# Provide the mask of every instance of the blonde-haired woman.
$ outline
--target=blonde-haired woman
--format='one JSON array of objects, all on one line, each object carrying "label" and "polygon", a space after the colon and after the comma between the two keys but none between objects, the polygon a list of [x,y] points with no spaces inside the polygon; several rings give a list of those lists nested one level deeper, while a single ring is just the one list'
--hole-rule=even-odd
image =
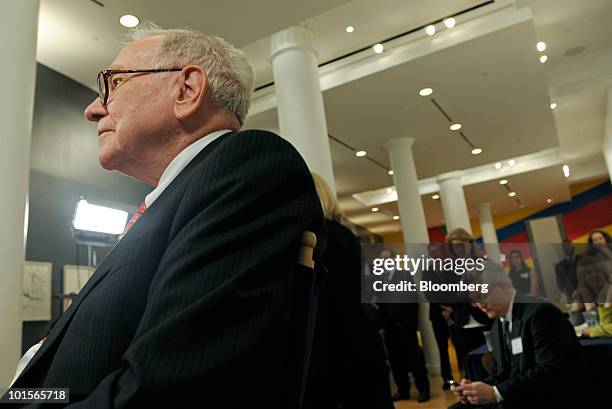
[{"label": "blonde-haired woman", "polygon": [[314,172],[311,172],[319,199],[323,210],[324,216],[327,220],[333,220],[340,222],[344,215],[342,211],[335,195],[324,179],[318,174]]},{"label": "blonde-haired woman", "polygon": [[341,224],[343,214],[333,192],[321,176],[312,174],[326,221],[327,243],[323,258],[328,273],[323,282],[320,290],[310,375],[303,405],[303,409],[321,409],[342,407],[346,409],[366,408],[371,409],[392,409],[388,369],[385,362],[384,353],[381,340],[376,328],[369,321],[360,301],[361,287],[361,249],[359,239],[346,227]]}]

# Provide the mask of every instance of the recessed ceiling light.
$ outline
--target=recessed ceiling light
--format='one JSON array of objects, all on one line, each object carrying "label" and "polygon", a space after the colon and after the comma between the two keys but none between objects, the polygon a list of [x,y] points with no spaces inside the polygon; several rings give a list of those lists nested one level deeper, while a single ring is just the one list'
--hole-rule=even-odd
[{"label": "recessed ceiling light", "polygon": [[548,58],[547,55],[542,55],[541,57],[540,55],[539,61],[542,63],[546,63]]},{"label": "recessed ceiling light", "polygon": [[125,27],[130,28],[136,27],[139,23],[139,19],[136,16],[127,14],[129,15],[124,15],[120,17],[119,21],[121,25]]},{"label": "recessed ceiling light", "polygon": [[434,194],[433,196],[432,194],[432,199],[437,200],[440,198],[439,194]]},{"label": "recessed ceiling light", "polygon": [[393,220],[398,220],[401,218],[397,215],[395,215],[394,217],[393,215]]},{"label": "recessed ceiling light", "polygon": [[546,201],[546,203],[550,204],[554,201],[550,198],[547,198]]},{"label": "recessed ceiling light", "polygon": [[370,210],[373,212],[378,212],[379,210],[379,208],[375,207],[374,207]]},{"label": "recessed ceiling light", "polygon": [[564,175],[566,178],[570,176],[570,170],[568,165],[566,164],[567,165],[563,165],[563,171]]},{"label": "recessed ceiling light", "polygon": [[430,36],[434,35],[436,31],[436,27],[433,25],[429,25],[425,28],[425,32]]},{"label": "recessed ceiling light", "polygon": [[453,18],[452,17],[444,19],[444,23],[447,28],[453,28],[456,24],[456,20]]},{"label": "recessed ceiling light", "polygon": [[514,167],[516,165],[516,161],[512,159],[508,161],[508,165],[512,167]]},{"label": "recessed ceiling light", "polygon": [[546,43],[542,41],[541,41],[536,44],[536,47],[539,52],[543,52],[546,48]]},{"label": "recessed ceiling light", "polygon": [[494,165],[497,170],[501,170],[502,166],[501,162],[496,162],[498,163],[494,163],[496,164]]},{"label": "recessed ceiling light", "polygon": [[373,47],[374,52],[378,54],[382,53],[384,50],[384,46],[382,44],[378,43],[379,44],[375,44]]},{"label": "recessed ceiling light", "polygon": [[386,191],[386,193],[390,195],[391,194],[393,193],[393,189],[391,188],[387,188]]},{"label": "recessed ceiling light", "polygon": [[507,179],[503,179],[499,181],[499,184],[501,185],[505,185],[509,182],[508,181]]},{"label": "recessed ceiling light", "polygon": [[510,197],[514,197],[518,194],[516,192],[512,191],[508,193],[508,196]]},{"label": "recessed ceiling light", "polygon": [[389,170],[388,173],[389,175],[393,175],[394,173],[394,171],[393,170]]},{"label": "recessed ceiling light", "polygon": [[424,96],[428,96],[432,94],[433,93],[433,89],[431,88],[424,88],[419,91],[419,95]]},{"label": "recessed ceiling light", "polygon": [[557,108],[557,104],[558,103],[554,102],[550,104],[550,109],[553,110]]},{"label": "recessed ceiling light", "polygon": [[462,128],[462,125],[459,123],[455,123],[450,125],[450,130],[454,131],[458,130]]},{"label": "recessed ceiling light", "polygon": [[363,150],[359,150],[361,151],[358,151],[354,154],[358,157],[362,157],[366,156],[367,152]]},{"label": "recessed ceiling light", "polygon": [[348,33],[352,33],[354,31],[354,27],[349,25],[349,27],[348,25],[345,29],[345,31]]},{"label": "recessed ceiling light", "polygon": [[480,148],[475,148],[474,149],[473,148],[471,152],[473,155],[477,155],[481,153],[482,153],[482,149]]}]

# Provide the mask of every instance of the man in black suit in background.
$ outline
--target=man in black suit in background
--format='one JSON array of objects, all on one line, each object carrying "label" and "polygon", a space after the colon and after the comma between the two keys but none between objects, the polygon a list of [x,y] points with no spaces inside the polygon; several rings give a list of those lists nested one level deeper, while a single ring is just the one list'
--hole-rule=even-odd
[{"label": "man in black suit in background", "polygon": [[483,272],[476,272],[467,279],[473,283],[488,283],[488,293],[474,293],[469,296],[482,311],[495,320],[491,330],[491,338],[494,360],[492,372],[483,382],[472,382],[464,378],[459,385],[450,388],[462,401],[452,407],[457,408],[484,405],[488,408],[496,407],[524,409],[535,408],[567,409],[574,408],[596,408],[592,380],[580,344],[570,323],[556,307],[543,299],[517,293],[507,273],[496,263],[488,262]]},{"label": "man in black suit in background", "polygon": [[575,252],[575,248],[573,242],[568,239],[564,239],[562,246],[565,257],[555,265],[555,272],[557,285],[564,295],[565,295],[567,303],[571,303],[573,299],[574,290],[576,290],[578,281],[577,276],[577,262],[579,257]]},{"label": "man in black suit in background", "polygon": [[296,388],[286,380],[292,321],[293,304],[294,266],[303,231],[312,230],[324,242],[323,215],[308,168],[296,150],[279,136],[263,131],[239,131],[249,108],[254,76],[246,55],[222,39],[187,30],[164,30],[151,25],[136,33],[134,40],[123,48],[110,68],[99,74],[100,96],[84,111],[87,119],[98,123],[99,161],[105,169],[116,170],[156,187],[139,210],[140,217],[104,260],[12,385],[16,388],[53,387],[70,388],[70,408],[142,408],[147,407],[284,408],[283,395]]},{"label": "man in black suit in background", "polygon": [[[398,292],[386,296],[378,302],[381,321],[384,332],[384,339],[393,376],[398,391],[393,396],[394,401],[411,399],[410,391],[411,387],[409,373],[413,374],[416,386],[419,393],[417,401],[424,402],[430,400],[430,384],[428,379],[424,354],[418,343],[417,333],[418,327],[418,312],[419,304],[416,292]],[[383,276],[386,283],[398,284],[404,281],[414,283],[412,276],[406,270],[386,270]],[[397,257],[391,250],[385,249],[380,252],[379,258],[385,259]]]}]

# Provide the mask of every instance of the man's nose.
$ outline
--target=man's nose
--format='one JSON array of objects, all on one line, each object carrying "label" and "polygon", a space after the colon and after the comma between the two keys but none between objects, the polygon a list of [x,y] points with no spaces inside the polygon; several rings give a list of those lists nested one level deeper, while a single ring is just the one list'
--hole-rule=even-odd
[{"label": "man's nose", "polygon": [[84,115],[87,120],[94,122],[98,122],[102,118],[108,114],[106,107],[103,106],[99,98],[95,98],[95,100],[87,106],[84,112]]}]

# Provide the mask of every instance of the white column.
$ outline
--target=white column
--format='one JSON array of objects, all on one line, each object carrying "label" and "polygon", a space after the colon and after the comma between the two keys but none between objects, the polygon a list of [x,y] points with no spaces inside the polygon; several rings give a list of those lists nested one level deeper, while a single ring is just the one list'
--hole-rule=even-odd
[{"label": "white column", "polygon": [[424,209],[419,191],[418,180],[415,164],[412,152],[412,146],[415,138],[407,137],[390,140],[383,145],[388,150],[392,169],[394,182],[398,197],[398,205],[405,243],[429,243],[429,238]]},{"label": "white column", "polygon": [[457,171],[453,171],[438,176],[437,180],[439,187],[445,223],[449,232],[457,228],[462,228],[472,234],[468,209],[461,181],[461,174]]},{"label": "white column", "polygon": [[482,202],[477,205],[482,237],[486,252],[489,259],[499,262],[500,251],[495,227],[491,210],[491,206],[489,202]]},{"label": "white column", "polygon": [[603,149],[605,159],[608,171],[609,178],[610,178],[612,184],[612,88],[608,90],[607,97],[606,115],[605,130]]},{"label": "white column", "polygon": [[[422,201],[419,191],[417,174],[411,147],[414,142],[414,138],[406,137],[392,140],[385,143],[384,147],[388,150],[392,169],[394,182],[398,197],[398,205],[404,240],[413,249],[421,244],[420,254],[426,254],[429,237]],[[440,364],[438,351],[435,338],[429,317],[429,305],[421,294],[419,294],[420,301],[419,310],[419,324],[427,367],[433,373],[440,373]]]},{"label": "white column", "polygon": [[317,56],[314,46],[314,37],[310,29],[294,26],[271,35],[272,61],[280,131],[281,136],[293,144],[301,154],[311,170],[320,174],[327,182],[335,193],[335,185],[322,92],[320,87]]},{"label": "white column", "polygon": [[2,145],[0,149],[0,191],[2,195],[0,202],[0,388],[8,387],[13,375],[21,354],[22,324],[21,317],[25,231],[24,224],[28,186],[31,132],[36,73],[36,46],[39,0],[10,0],[0,2],[0,53],[3,57],[0,66],[0,76],[3,80],[0,95],[0,117]]}]

